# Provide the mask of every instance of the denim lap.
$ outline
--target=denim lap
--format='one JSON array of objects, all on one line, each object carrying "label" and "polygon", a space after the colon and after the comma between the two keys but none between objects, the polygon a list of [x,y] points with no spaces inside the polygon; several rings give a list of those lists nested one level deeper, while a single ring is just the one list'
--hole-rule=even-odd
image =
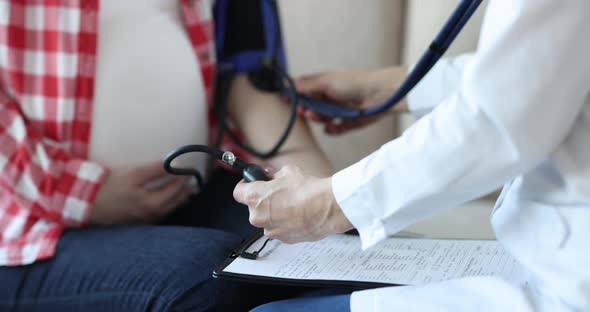
[{"label": "denim lap", "polygon": [[[234,296],[238,297],[238,286],[212,279],[211,272],[240,241],[239,237],[222,231],[201,228],[149,226],[132,227],[115,227],[66,232],[59,243],[56,258],[29,266],[16,268],[0,268],[0,275],[4,280],[0,286],[0,310],[33,311],[172,311],[186,309],[192,311],[209,310],[226,302]],[[196,292],[197,296],[186,296]]]},{"label": "denim lap", "polygon": [[344,295],[320,296],[306,296],[298,298],[274,302],[266,304],[252,310],[252,312],[329,312],[343,312],[350,311],[350,302],[351,294],[342,294]]}]

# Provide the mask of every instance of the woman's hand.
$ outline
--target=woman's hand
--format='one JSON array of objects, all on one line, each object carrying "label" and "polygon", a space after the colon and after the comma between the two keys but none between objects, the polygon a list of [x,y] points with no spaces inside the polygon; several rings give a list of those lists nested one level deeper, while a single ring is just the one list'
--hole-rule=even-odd
[{"label": "woman's hand", "polygon": [[[188,185],[189,177],[170,177],[163,169],[161,161],[127,170],[111,172],[99,190],[91,214],[90,223],[105,225],[135,223],[148,223],[156,221],[163,217],[187,200],[194,189]],[[170,178],[158,187],[147,187],[156,181]]]},{"label": "woman's hand", "polygon": [[[327,72],[303,77],[295,81],[298,92],[305,95],[337,104],[358,108],[368,108],[376,106],[388,99],[404,80],[407,74],[407,69],[401,66],[375,71],[368,71],[352,70]],[[360,118],[349,120],[341,120],[326,118],[313,111],[300,107],[299,114],[312,120],[324,123],[326,133],[333,134],[339,134],[368,125],[378,120],[381,115]],[[393,112],[408,112],[407,104],[404,100],[393,107]]]},{"label": "woman's hand", "polygon": [[318,178],[305,174],[299,167],[285,166],[273,176],[273,180],[269,182],[254,182],[248,183],[242,182],[234,189],[234,199],[248,206],[250,213],[250,223],[255,226],[264,229],[265,236],[287,243],[293,243],[319,240],[330,234],[345,232],[353,228],[351,224],[338,206],[332,193],[331,178]]}]

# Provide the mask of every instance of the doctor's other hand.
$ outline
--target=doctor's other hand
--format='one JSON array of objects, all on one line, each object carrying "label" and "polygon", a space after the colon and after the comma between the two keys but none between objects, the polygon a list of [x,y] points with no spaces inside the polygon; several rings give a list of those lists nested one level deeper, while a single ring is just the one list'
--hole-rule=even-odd
[{"label": "doctor's other hand", "polygon": [[[333,71],[301,77],[294,82],[299,93],[322,100],[345,106],[357,108],[369,108],[380,104],[390,97],[407,76],[407,69],[404,65],[374,71],[352,70]],[[329,134],[340,134],[356,128],[363,127],[376,121],[384,114],[348,120],[331,119],[322,116],[313,111],[299,106],[299,114],[308,119],[323,123],[325,132]],[[392,108],[392,112],[408,112],[408,107],[405,99]]]},{"label": "doctor's other hand", "polygon": [[[158,221],[188,199],[194,189],[188,185],[189,177],[171,177],[163,170],[162,162],[158,161],[150,164],[124,170],[115,170],[110,172],[100,188],[91,212],[90,220],[92,224],[104,225],[146,223]],[[152,187],[146,187],[146,185],[152,184],[156,181],[164,182]]]},{"label": "doctor's other hand", "polygon": [[246,183],[242,181],[236,187],[234,191],[234,198],[239,202],[248,206],[250,215],[250,223],[259,228],[263,228],[265,236],[287,243],[295,243],[307,241],[317,241],[331,234],[346,232],[354,227],[348,220],[339,207],[333,195],[330,178],[319,178],[308,175],[299,168],[294,166],[286,166],[273,175],[273,180],[268,182],[256,182]]}]

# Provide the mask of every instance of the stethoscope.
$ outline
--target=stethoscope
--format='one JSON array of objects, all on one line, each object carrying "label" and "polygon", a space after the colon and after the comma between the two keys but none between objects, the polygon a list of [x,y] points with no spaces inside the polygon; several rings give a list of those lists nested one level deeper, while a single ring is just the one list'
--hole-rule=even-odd
[{"label": "stethoscope", "polygon": [[218,133],[214,147],[199,145],[191,145],[178,148],[173,151],[165,158],[164,167],[167,172],[174,175],[191,175],[196,177],[202,185],[202,177],[196,169],[186,169],[174,168],[170,165],[174,159],[186,153],[199,152],[206,153],[210,155],[235,169],[242,171],[245,181],[249,182],[259,180],[269,181],[269,178],[259,166],[247,163],[237,157],[231,152],[218,150],[218,147],[224,134],[245,151],[261,159],[267,159],[276,155],[286,140],[295,122],[297,113],[297,106],[300,105],[325,117],[335,119],[352,119],[369,116],[373,116],[386,112],[402,100],[426,75],[438,61],[450,46],[484,0],[462,0],[399,88],[384,102],[374,107],[368,108],[355,108],[340,106],[298,94],[291,78],[278,60],[278,51],[283,42],[280,30],[276,32],[275,51],[272,55],[263,60],[262,69],[258,74],[250,76],[252,82],[260,89],[280,92],[288,98],[291,103],[291,115],[286,128],[276,144],[268,151],[262,152],[250,147],[233,134],[226,120],[226,112],[227,96],[232,81],[235,76],[230,72],[219,78],[216,88],[216,98],[215,113],[219,121]]},{"label": "stethoscope", "polygon": [[298,95],[299,103],[308,109],[312,110],[325,117],[337,119],[352,119],[367,116],[372,116],[380,114],[389,110],[407,96],[407,95],[426,75],[444,54],[473,15],[482,2],[482,0],[462,0],[428,48],[421,57],[418,62],[398,89],[391,97],[384,102],[372,108],[358,109],[336,105],[301,95]]}]

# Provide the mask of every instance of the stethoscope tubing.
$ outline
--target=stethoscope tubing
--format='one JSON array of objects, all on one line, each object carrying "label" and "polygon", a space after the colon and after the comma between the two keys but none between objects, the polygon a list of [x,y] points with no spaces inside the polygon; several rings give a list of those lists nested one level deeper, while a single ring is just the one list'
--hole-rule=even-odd
[{"label": "stethoscope tubing", "polygon": [[483,0],[463,0],[454,11],[437,35],[430,46],[424,53],[404,81],[392,96],[383,103],[371,108],[358,109],[340,106],[330,103],[324,102],[305,96],[298,94],[299,103],[308,109],[312,110],[325,117],[331,118],[348,119],[352,119],[367,116],[374,116],[386,112],[406,97],[411,90],[423,79],[434,66],[450,46],[481,4]]}]

